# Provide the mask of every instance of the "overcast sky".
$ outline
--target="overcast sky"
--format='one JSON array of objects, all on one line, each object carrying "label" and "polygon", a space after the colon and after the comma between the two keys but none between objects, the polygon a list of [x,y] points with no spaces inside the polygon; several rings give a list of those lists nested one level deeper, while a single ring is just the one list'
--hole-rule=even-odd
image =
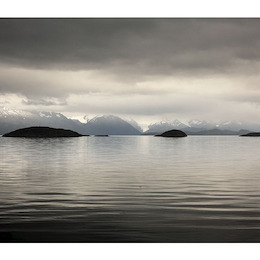
[{"label": "overcast sky", "polygon": [[60,112],[70,117],[79,118],[85,115],[92,117],[96,115],[111,114],[134,119],[143,126],[152,122],[168,119],[177,119],[185,121],[191,119],[212,120],[216,121],[221,120],[260,121],[260,19],[120,19],[0,19],[0,104],[18,109],[53,111]]}]

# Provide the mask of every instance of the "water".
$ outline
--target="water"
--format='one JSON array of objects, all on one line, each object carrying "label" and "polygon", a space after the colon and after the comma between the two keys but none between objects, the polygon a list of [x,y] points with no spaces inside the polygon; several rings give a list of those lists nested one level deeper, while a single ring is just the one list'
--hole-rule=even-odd
[{"label": "water", "polygon": [[112,136],[108,137],[91,137],[44,139],[0,138],[0,240],[6,242],[10,241],[29,242],[260,242],[260,138],[231,136],[192,136],[177,139],[148,136]]}]

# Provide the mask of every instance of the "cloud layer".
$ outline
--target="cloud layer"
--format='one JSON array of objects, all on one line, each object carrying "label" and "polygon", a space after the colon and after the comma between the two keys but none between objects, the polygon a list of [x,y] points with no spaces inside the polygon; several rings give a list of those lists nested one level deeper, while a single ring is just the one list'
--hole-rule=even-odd
[{"label": "cloud layer", "polygon": [[120,72],[125,68],[129,71],[151,74],[157,74],[174,73],[174,71],[189,72],[193,70],[217,71],[224,72],[228,67],[230,71],[236,71],[237,67],[243,66],[245,62],[258,62],[260,57],[259,48],[260,33],[258,19],[1,19],[0,24],[0,32],[1,46],[0,53],[1,61],[5,61],[10,63],[33,68],[79,70],[85,69],[89,70],[102,69]]},{"label": "cloud layer", "polygon": [[[207,117],[239,118],[239,116],[253,120],[259,109],[260,88],[259,84],[260,54],[260,19],[116,19],[0,19],[0,94],[6,101],[9,95],[16,95],[16,105],[33,109],[47,107],[69,113],[102,114],[109,113],[140,116],[140,118],[156,116],[160,117],[171,116],[188,118],[196,115],[203,119]],[[222,113],[223,105],[228,113]],[[84,96],[86,105],[82,100]]]}]

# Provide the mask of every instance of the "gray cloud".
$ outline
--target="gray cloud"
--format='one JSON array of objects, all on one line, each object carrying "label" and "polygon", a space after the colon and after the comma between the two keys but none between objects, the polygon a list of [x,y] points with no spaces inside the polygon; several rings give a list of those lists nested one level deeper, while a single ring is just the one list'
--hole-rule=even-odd
[{"label": "gray cloud", "polygon": [[259,46],[260,36],[260,19],[0,19],[0,40],[1,44],[0,55],[2,61],[22,66],[46,69],[58,68],[63,70],[98,69],[112,71],[116,74],[123,73],[125,78],[130,72],[131,76],[148,74],[191,73],[205,71],[214,73],[219,72],[224,73],[228,70],[243,73],[250,70],[250,66],[242,66],[244,61],[250,62],[259,61],[260,55]]}]

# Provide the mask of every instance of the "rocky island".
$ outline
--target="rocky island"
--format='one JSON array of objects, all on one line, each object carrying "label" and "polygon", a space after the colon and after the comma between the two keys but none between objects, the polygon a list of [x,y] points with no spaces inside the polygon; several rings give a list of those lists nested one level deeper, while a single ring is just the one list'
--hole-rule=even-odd
[{"label": "rocky island", "polygon": [[180,130],[169,130],[171,131],[167,131],[159,135],[155,135],[155,136],[168,137],[186,137],[187,135],[187,134]]},{"label": "rocky island", "polygon": [[249,137],[260,137],[260,132],[252,132],[250,133],[241,135],[239,136],[246,137],[248,136]]},{"label": "rocky island", "polygon": [[46,127],[29,127],[27,128],[19,129],[3,135],[5,137],[17,137],[36,138],[48,138],[67,137],[77,137],[84,136],[76,132],[69,130],[61,129]]}]

